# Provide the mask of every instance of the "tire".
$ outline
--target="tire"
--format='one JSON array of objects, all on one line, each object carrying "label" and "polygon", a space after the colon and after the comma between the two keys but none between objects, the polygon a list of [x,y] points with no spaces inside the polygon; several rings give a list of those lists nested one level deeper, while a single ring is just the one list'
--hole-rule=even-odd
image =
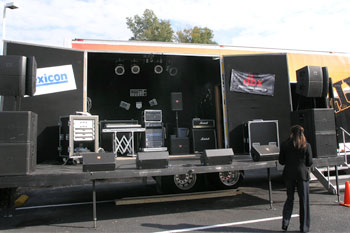
[{"label": "tire", "polygon": [[201,186],[202,182],[202,176],[197,174],[191,173],[184,173],[186,174],[181,174],[169,176],[162,176],[161,178],[161,182],[162,190],[169,193],[185,193],[194,192],[198,190]]},{"label": "tire", "polygon": [[217,188],[222,189],[235,189],[239,187],[244,178],[243,171],[235,170],[233,171],[228,171],[215,173],[207,174],[209,175],[209,179]]}]

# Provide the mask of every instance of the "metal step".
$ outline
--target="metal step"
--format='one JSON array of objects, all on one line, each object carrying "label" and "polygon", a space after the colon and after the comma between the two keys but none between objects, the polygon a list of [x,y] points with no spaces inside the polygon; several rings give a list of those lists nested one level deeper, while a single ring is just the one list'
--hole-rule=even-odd
[{"label": "metal step", "polygon": [[[338,180],[350,180],[350,175],[338,175]],[[330,175],[329,180],[335,181],[336,179],[336,177],[335,176],[331,176]]]},{"label": "metal step", "polygon": [[[349,180],[350,182],[350,175],[338,175],[338,179],[339,181],[344,180]],[[318,180],[316,176],[311,173],[310,176],[310,181],[314,181]],[[330,176],[329,179],[331,181],[335,181],[336,179],[336,177],[334,176]],[[325,177],[327,179],[328,179],[326,175]]]},{"label": "metal step", "polygon": [[[318,169],[322,172],[327,172],[328,169],[330,170],[328,171],[335,171],[335,168],[333,166],[329,167],[327,170],[327,167],[318,167]],[[342,166],[338,166],[338,171],[343,170],[349,170],[350,172],[350,169],[349,165],[340,165]]]},{"label": "metal step", "polygon": [[[335,176],[331,176],[330,175],[329,180],[327,176],[325,176],[322,170],[322,168],[316,168],[316,167],[312,169],[311,181],[312,180],[316,180],[316,179],[323,185],[325,189],[327,189],[329,193],[334,194],[338,193],[337,192],[337,190],[335,182],[336,177]],[[342,183],[341,180],[345,180],[350,178],[350,175],[338,175],[338,181],[341,183]],[[345,183],[343,186],[343,184],[339,184],[339,190],[344,190],[345,188]],[[333,183],[330,181],[333,180]]]},{"label": "metal step", "polygon": [[339,190],[345,190],[345,184],[341,184],[343,185],[339,185]]}]

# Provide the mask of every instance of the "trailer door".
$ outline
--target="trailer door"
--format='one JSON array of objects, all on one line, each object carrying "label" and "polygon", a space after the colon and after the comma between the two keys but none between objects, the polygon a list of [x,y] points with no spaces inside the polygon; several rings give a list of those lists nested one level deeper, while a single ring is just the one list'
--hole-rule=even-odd
[{"label": "trailer door", "polygon": [[[232,147],[235,153],[247,153],[245,134],[245,123],[254,119],[273,120],[278,120],[280,141],[287,138],[290,125],[291,102],[287,58],[287,54],[261,54],[259,55],[242,55],[222,56],[221,61],[222,92],[224,99],[223,103],[225,138],[225,147]],[[266,74],[274,78],[272,84],[269,82],[270,87],[266,89],[264,81],[257,78]],[[236,78],[237,72],[245,73],[246,78]],[[237,84],[240,80],[241,84]]]},{"label": "trailer door", "polygon": [[[4,46],[6,55],[35,56],[38,68],[45,68],[66,65],[72,65],[76,85],[76,89],[67,91],[35,96],[33,97],[23,98],[20,110],[27,111],[32,111],[38,114],[38,136],[37,145],[38,150],[37,155],[39,161],[53,160],[57,160],[58,156],[58,121],[60,116],[65,116],[76,113],[76,111],[83,111],[84,59],[84,52],[70,49],[33,45],[7,41]],[[12,110],[14,105],[14,98],[4,97],[4,110]]]}]

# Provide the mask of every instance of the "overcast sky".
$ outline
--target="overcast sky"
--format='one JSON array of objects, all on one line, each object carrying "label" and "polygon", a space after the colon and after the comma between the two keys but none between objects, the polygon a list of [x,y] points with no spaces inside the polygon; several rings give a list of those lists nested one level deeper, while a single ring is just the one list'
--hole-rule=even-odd
[{"label": "overcast sky", "polygon": [[131,17],[135,15],[142,15],[145,9],[152,9],[159,19],[169,20],[174,31],[195,26],[208,27],[214,31],[214,39],[217,43],[225,45],[314,50],[346,52],[350,52],[350,0],[344,0],[209,0],[59,0],[13,0],[19,8],[14,10],[7,9],[6,22],[6,39],[11,40],[61,46],[67,45],[67,41],[76,38],[113,40],[128,40],[132,35],[126,25],[126,17]]}]

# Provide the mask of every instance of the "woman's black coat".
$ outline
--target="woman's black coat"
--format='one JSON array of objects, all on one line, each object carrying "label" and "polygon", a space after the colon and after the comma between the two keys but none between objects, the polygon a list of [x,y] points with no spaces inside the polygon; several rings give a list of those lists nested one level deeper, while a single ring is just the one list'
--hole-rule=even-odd
[{"label": "woman's black coat", "polygon": [[280,148],[279,161],[280,165],[285,165],[283,172],[283,176],[285,180],[301,180],[308,181],[310,178],[308,167],[309,167],[313,164],[312,157],[312,152],[311,147],[309,143],[306,144],[306,148],[300,149],[294,147],[291,138],[283,142]]}]

